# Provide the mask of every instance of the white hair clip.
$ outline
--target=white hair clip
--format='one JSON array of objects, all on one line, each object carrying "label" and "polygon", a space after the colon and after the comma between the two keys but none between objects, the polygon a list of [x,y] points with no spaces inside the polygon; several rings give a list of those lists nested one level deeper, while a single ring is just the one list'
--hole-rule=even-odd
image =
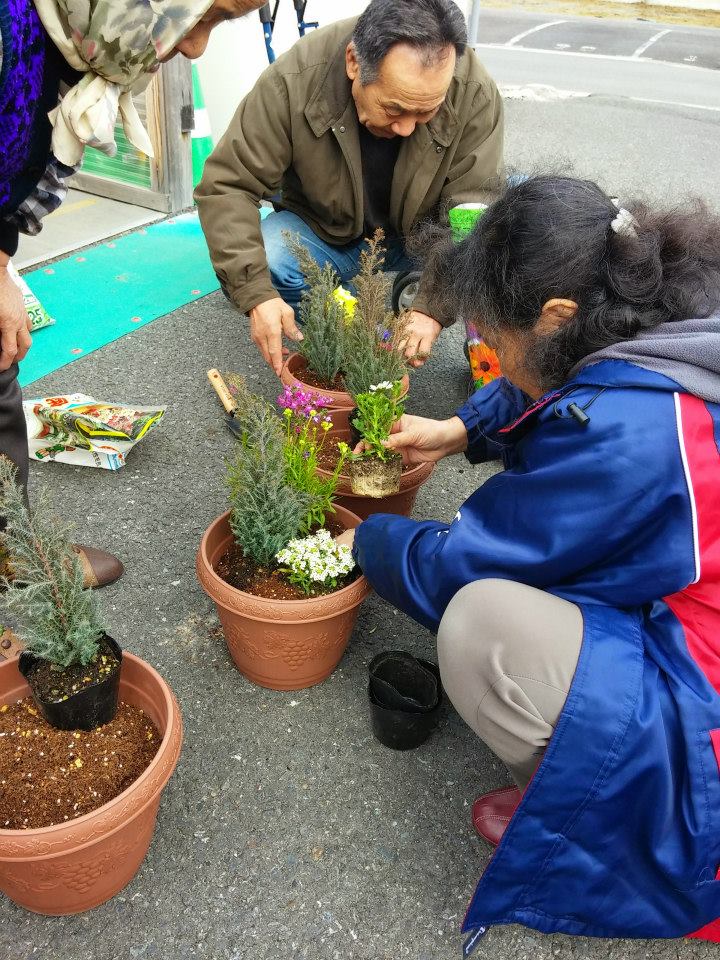
[{"label": "white hair clip", "polygon": [[626,209],[620,206],[618,198],[612,198],[612,201],[618,209],[618,213],[609,226],[617,234],[637,238],[637,222],[633,215]]}]

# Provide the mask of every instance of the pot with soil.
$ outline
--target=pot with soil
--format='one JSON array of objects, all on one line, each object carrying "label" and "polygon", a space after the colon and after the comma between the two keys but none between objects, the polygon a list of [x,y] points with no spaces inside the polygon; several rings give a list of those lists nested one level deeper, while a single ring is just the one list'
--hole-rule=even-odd
[{"label": "pot with soil", "polygon": [[123,653],[116,641],[104,633],[99,637],[97,654],[85,665],[78,662],[64,669],[25,650],[19,657],[18,668],[28,682],[35,700],[47,722],[54,727],[63,730],[91,730],[112,721],[117,711],[120,672]]},{"label": "pot with soil", "polygon": [[249,394],[240,377],[234,379],[243,442],[237,445],[228,473],[231,510],[213,522],[203,537],[195,565],[201,586],[216,605],[230,652],[240,671],[253,682],[275,689],[296,690],[321,682],[334,670],[343,654],[362,602],[371,589],[354,562],[350,548],[334,541],[336,535],[359,524],[359,518],[333,505],[338,476],[349,453],[346,445],[336,451],[339,459],[334,470],[321,477],[317,473],[318,459],[327,445],[338,446],[329,436],[331,425],[303,390],[288,387],[278,399],[282,417],[267,401]]},{"label": "pot with soil", "polygon": [[[218,574],[219,562],[227,556],[233,544],[229,511],[213,522],[204,535],[197,555],[196,568],[201,586],[215,604],[229,651],[238,669],[251,681],[267,688],[281,690],[299,690],[322,682],[333,672],[342,657],[355,624],[361,603],[371,592],[367,581],[361,574],[336,591],[313,597],[304,597],[299,592],[294,600],[281,596],[264,596],[234,587]],[[341,529],[352,529],[361,521],[342,507],[336,507],[334,518]],[[268,574],[265,593],[273,593],[272,575]]]},{"label": "pot with soil", "polygon": [[[179,759],[182,741],[182,720],[174,695],[160,675],[144,661],[125,652],[119,678],[120,707],[113,723],[92,731],[69,734],[45,725],[30,697],[30,688],[18,669],[17,658],[0,664],[0,733],[0,778],[5,781],[0,827],[0,890],[17,904],[33,912],[54,916],[84,912],[110,899],[129,883],[141,866],[153,836],[160,797]],[[22,769],[15,761],[15,741],[23,745]]]},{"label": "pot with soil", "polygon": [[[306,391],[318,392],[329,399],[328,410],[335,428],[348,429],[350,418],[356,408],[353,396],[344,387],[343,374],[339,373],[332,386],[328,386],[325,380],[314,373],[308,367],[308,360],[300,353],[294,352],[287,357],[283,366],[280,377],[283,385],[298,387]],[[400,395],[403,399],[409,393],[409,377],[407,373],[401,376],[402,391]]]},{"label": "pot with soil", "polygon": [[348,425],[347,413],[354,405],[353,395],[369,390],[371,385],[383,381],[402,381],[402,396],[407,393],[409,385],[401,344],[406,340],[407,314],[396,315],[384,305],[389,301],[392,281],[383,270],[385,252],[382,246],[383,233],[380,229],[367,243],[367,249],[361,254],[359,274],[352,280],[358,295],[354,298],[340,295],[338,278],[328,264],[321,268],[297,237],[286,233],[286,240],[308,284],[297,313],[304,336],[299,351],[290,355],[282,366],[281,379],[284,385],[322,393],[326,398],[335,427],[344,428]]}]

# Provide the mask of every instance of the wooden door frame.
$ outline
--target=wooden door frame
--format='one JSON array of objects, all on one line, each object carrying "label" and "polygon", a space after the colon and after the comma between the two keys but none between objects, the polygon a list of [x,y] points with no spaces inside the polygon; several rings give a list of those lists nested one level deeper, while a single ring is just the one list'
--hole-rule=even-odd
[{"label": "wooden door frame", "polygon": [[148,129],[155,154],[151,161],[152,175],[152,186],[147,188],[126,184],[101,176],[80,172],[72,178],[71,185],[79,190],[171,214],[192,206],[192,153],[191,134],[194,124],[191,64],[185,57],[177,56],[163,66],[147,90],[147,117]]}]

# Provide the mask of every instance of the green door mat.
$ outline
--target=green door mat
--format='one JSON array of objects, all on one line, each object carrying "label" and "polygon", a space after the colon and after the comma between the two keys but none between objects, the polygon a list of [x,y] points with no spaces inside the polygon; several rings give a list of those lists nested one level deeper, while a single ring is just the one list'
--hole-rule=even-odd
[{"label": "green door mat", "polygon": [[58,262],[25,275],[25,280],[57,324],[35,332],[31,351],[20,366],[20,383],[24,386],[92,352],[142,326],[218,289],[218,282],[212,267],[197,215],[193,212],[144,228],[129,235],[97,245]]}]

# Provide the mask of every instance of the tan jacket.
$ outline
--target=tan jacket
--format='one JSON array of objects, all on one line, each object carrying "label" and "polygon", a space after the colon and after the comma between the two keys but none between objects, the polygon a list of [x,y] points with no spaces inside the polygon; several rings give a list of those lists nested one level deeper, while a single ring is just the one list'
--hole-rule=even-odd
[{"label": "tan jacket", "polygon": [[[345,51],[356,22],[355,17],[312,32],[263,72],[253,89],[240,104],[228,130],[208,160],[195,196],[214,267],[241,313],[277,295],[268,270],[257,211],[261,200],[282,191],[282,206],[298,215],[326,242],[341,246],[362,236],[364,218],[363,185],[357,114],[345,68]],[[390,201],[391,226],[405,236],[419,220],[433,215],[443,204],[471,201],[502,172],[503,106],[496,86],[470,49],[459,60],[445,103],[430,123],[418,126],[402,145],[395,168]],[[415,305],[423,311],[423,297]]]}]

